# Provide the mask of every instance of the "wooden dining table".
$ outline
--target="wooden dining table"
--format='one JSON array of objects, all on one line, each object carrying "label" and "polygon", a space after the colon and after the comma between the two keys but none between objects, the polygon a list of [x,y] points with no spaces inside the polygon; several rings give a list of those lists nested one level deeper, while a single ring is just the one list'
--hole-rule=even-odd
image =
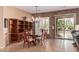
[{"label": "wooden dining table", "polygon": [[38,35],[32,34],[34,35],[30,34],[32,35],[28,35],[30,36],[35,39],[35,38],[40,37],[42,36]]},{"label": "wooden dining table", "polygon": [[41,37],[41,35],[37,35],[33,34],[34,35],[28,35],[35,39],[36,42],[40,42],[41,40],[42,39],[38,39],[36,38]]}]

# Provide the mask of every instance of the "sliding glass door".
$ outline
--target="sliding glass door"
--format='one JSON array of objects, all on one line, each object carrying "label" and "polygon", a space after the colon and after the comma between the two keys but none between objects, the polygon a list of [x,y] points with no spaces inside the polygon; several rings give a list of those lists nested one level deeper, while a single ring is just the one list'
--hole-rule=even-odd
[{"label": "sliding glass door", "polygon": [[59,17],[61,18],[57,18],[56,21],[56,38],[63,38],[68,39],[72,39],[71,31],[74,30],[75,26],[75,24],[74,17]]}]

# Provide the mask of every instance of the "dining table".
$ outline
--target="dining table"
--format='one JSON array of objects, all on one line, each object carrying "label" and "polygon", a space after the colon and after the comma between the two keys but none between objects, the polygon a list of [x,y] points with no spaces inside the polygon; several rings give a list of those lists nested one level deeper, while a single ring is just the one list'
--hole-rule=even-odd
[{"label": "dining table", "polygon": [[42,36],[40,35],[30,34],[29,36],[30,36],[34,39],[35,39],[36,42],[40,42],[41,41],[41,37],[40,39],[37,38]]},{"label": "dining table", "polygon": [[31,36],[33,38],[42,37],[39,35],[31,34],[28,36]]}]

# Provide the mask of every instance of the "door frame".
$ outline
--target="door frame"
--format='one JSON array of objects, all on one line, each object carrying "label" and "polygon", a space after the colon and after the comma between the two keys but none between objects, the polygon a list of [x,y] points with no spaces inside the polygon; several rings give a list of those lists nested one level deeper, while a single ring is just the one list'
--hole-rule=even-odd
[{"label": "door frame", "polygon": [[76,15],[78,14],[74,13],[67,13],[69,14],[64,14],[54,15],[55,17],[55,38],[58,39],[56,35],[57,33],[56,26],[57,26],[56,22],[57,24],[56,20],[57,22],[57,17],[61,16],[72,15],[73,15],[74,19],[74,29],[75,31],[76,19]]}]

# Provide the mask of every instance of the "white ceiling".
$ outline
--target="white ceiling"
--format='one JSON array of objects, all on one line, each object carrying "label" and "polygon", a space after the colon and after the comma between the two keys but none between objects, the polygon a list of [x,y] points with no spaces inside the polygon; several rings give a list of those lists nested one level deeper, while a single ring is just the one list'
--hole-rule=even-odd
[{"label": "white ceiling", "polygon": [[[38,10],[37,13],[47,12],[54,11],[62,10],[75,8],[79,8],[79,6],[38,6],[37,9]],[[16,8],[18,8],[27,12],[32,13],[36,13],[36,7],[34,6],[16,6]]]}]

